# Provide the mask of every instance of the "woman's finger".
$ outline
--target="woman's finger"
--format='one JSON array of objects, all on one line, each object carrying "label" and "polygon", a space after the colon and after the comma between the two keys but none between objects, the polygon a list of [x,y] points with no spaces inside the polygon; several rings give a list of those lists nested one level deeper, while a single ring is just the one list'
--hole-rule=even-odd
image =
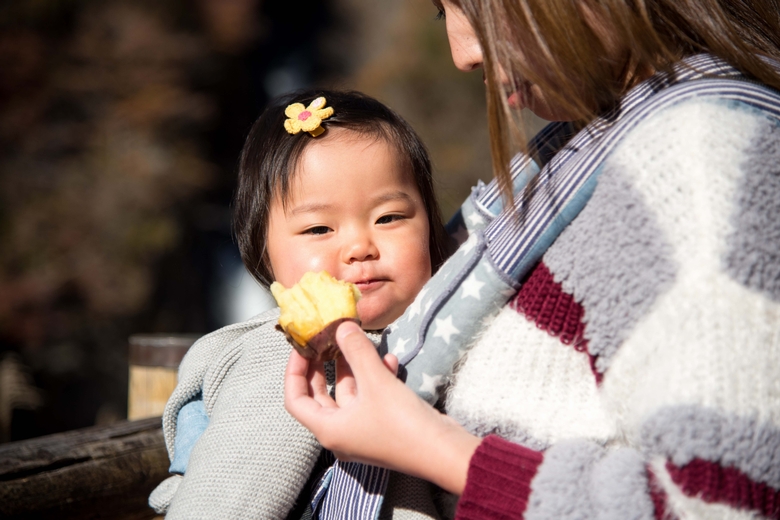
[{"label": "woman's finger", "polygon": [[336,359],[336,399],[339,404],[343,403],[344,399],[351,398],[357,395],[357,385],[354,378],[354,375],[350,366],[343,355]]},{"label": "woman's finger", "polygon": [[[336,400],[339,405],[343,404],[345,399],[353,398],[357,396],[358,388],[351,368],[344,356],[340,356],[336,361]],[[398,367],[398,360],[396,356],[392,354],[386,354],[382,361],[383,364],[392,375],[397,375]]]},{"label": "woman's finger", "polygon": [[289,413],[305,426],[313,425],[317,416],[321,414],[323,407],[322,401],[326,403],[330,400],[329,406],[336,406],[327,394],[316,400],[310,393],[311,386],[308,379],[309,369],[309,361],[293,350],[290,356],[285,373],[285,407]]},{"label": "woman's finger", "polygon": [[310,361],[292,349],[285,372],[285,383],[286,389],[297,394],[308,394],[309,383],[308,382],[308,373]]},{"label": "woman's finger", "polygon": [[310,361],[307,376],[309,387],[309,395],[323,407],[334,407],[336,404],[331,397],[328,389],[323,362],[314,362]]},{"label": "woman's finger", "polygon": [[397,357],[391,353],[387,353],[383,359],[383,363],[387,368],[393,375],[397,375],[398,371],[399,362]]},{"label": "woman's finger", "polygon": [[374,384],[377,377],[381,379],[389,376],[378,354],[374,345],[356,323],[350,321],[346,321],[337,328],[336,339],[344,358],[343,362],[349,365],[351,373],[358,388],[363,388]]}]

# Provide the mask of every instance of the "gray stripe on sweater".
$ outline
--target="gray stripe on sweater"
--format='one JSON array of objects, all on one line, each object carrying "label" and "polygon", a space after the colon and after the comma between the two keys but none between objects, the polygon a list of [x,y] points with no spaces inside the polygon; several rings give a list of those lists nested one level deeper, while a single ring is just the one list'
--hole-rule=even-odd
[{"label": "gray stripe on sweater", "polygon": [[737,468],[755,482],[765,483],[775,489],[780,489],[780,429],[777,425],[755,419],[741,417],[693,405],[681,405],[660,410],[644,422],[641,430],[642,448],[652,455],[664,455],[678,466],[683,466],[696,458],[717,463],[723,466]]},{"label": "gray stripe on sweater", "polygon": [[492,434],[497,435],[508,441],[521,445],[533,450],[542,451],[549,447],[550,443],[541,440],[529,434],[525,429],[514,422],[510,421],[505,418],[498,419],[486,417],[478,417],[476,418],[472,415],[460,414],[456,411],[447,409],[446,413],[463,427],[470,433],[482,438]]},{"label": "gray stripe on sweater", "polygon": [[634,189],[629,180],[616,167],[608,167],[601,175],[591,200],[578,217],[560,236],[542,259],[565,290],[584,306],[585,336],[589,340],[588,351],[597,358],[596,369],[605,373],[622,342],[663,291],[670,286],[676,272],[676,267],[672,260],[673,250],[640,193]]},{"label": "gray stripe on sweater", "polygon": [[654,519],[654,506],[649,494],[649,485],[646,464],[639,451],[631,449],[621,449],[610,453],[595,466],[592,476],[591,491],[594,508],[595,518],[606,520],[643,519]]},{"label": "gray stripe on sweater", "polygon": [[571,520],[593,517],[590,513],[593,509],[589,492],[589,483],[594,464],[604,456],[605,450],[596,444],[585,441],[565,441],[557,444],[545,452],[544,459],[531,483],[532,491],[525,514],[525,520],[546,520],[550,519]]},{"label": "gray stripe on sweater", "polygon": [[780,301],[780,129],[777,124],[767,120],[765,124],[757,130],[753,144],[746,152],[748,158],[743,165],[745,175],[741,180],[737,190],[737,208],[732,218],[734,229],[727,241],[728,251],[725,257],[726,270],[737,281],[752,289],[760,291],[776,301]]},{"label": "gray stripe on sweater", "polygon": [[649,496],[646,468],[641,455],[636,450],[622,449],[610,452],[591,442],[578,440],[561,442],[546,451],[544,460],[531,484],[532,491],[525,515],[526,520],[548,520],[552,519],[571,520],[583,518],[645,520],[653,519],[654,511],[652,502]]}]

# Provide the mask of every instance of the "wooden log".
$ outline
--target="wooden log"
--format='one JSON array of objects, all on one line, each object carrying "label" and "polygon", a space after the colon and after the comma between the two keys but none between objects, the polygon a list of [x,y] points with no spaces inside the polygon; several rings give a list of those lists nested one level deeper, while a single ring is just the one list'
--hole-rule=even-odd
[{"label": "wooden log", "polygon": [[128,402],[128,420],[135,420],[162,415],[166,404],[177,383],[177,368],[138,366],[131,365],[129,369]]},{"label": "wooden log", "polygon": [[198,337],[194,335],[156,334],[137,334],[129,337],[129,357],[128,419],[132,420],[161,416],[168,399],[176,386],[178,365],[188,349]]},{"label": "wooden log", "polygon": [[91,427],[43,437],[0,445],[0,519],[149,519],[157,516],[147,505],[149,493],[163,480],[169,476],[167,469],[169,465],[161,428],[160,417],[102,427]]}]

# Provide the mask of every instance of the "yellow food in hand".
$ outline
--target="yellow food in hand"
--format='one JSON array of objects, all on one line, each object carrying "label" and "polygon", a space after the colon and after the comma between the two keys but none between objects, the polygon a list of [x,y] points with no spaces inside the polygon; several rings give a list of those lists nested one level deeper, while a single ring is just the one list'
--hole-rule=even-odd
[{"label": "yellow food in hand", "polygon": [[338,351],[334,336],[338,323],[346,319],[358,321],[357,312],[357,303],[360,298],[360,292],[354,284],[337,280],[324,271],[319,273],[307,272],[298,283],[288,289],[276,281],[271,285],[270,289],[281,310],[279,325],[300,353],[307,357],[328,360],[338,355]]}]

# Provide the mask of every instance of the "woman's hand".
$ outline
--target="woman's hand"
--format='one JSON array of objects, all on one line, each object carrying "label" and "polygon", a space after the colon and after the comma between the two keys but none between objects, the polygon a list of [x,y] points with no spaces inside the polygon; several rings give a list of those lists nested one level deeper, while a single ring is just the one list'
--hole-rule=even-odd
[{"label": "woman's hand", "polygon": [[345,322],[337,330],[337,339],[342,355],[337,361],[336,401],[328,395],[322,366],[315,366],[293,350],[285,375],[285,405],[288,412],[312,432],[324,447],[332,450],[339,459],[386,467],[428,480],[453,493],[461,494],[464,488],[470,459],[481,440],[467,432],[455,422],[420,399],[395,376],[398,360],[390,354],[380,359],[373,344],[355,322]]}]

